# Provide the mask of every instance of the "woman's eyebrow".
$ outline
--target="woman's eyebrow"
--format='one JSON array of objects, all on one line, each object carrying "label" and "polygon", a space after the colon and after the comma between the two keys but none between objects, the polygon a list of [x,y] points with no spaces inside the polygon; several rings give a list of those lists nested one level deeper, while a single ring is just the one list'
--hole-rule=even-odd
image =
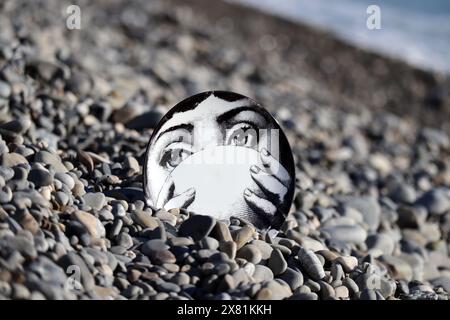
[{"label": "woman's eyebrow", "polygon": [[235,108],[228,111],[222,114],[217,117],[217,122],[220,123],[229,120],[229,119],[234,117],[238,114],[245,111],[250,111],[262,116],[266,121],[270,121],[267,116],[263,113],[256,112],[254,107],[247,106],[243,106],[241,107]]},{"label": "woman's eyebrow", "polygon": [[155,140],[155,142],[164,134],[168,132],[174,131],[179,129],[183,129],[189,131],[187,132],[191,133],[194,127],[192,126],[194,125],[187,123],[189,124],[181,124],[170,127],[160,133],[159,134]]}]

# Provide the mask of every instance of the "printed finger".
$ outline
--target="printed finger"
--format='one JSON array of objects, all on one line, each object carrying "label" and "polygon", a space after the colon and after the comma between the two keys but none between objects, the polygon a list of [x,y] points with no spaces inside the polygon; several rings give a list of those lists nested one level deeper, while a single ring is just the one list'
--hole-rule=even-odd
[{"label": "printed finger", "polygon": [[195,199],[195,188],[191,188],[176,196],[171,199],[164,205],[164,209],[168,210],[174,208],[185,208],[189,206]]},{"label": "printed finger", "polygon": [[273,204],[269,201],[260,197],[254,193],[254,192],[247,188],[244,192],[244,198],[249,206],[253,210],[258,214],[259,214],[268,219],[271,220],[276,213],[277,209],[274,204]]},{"label": "printed finger", "polygon": [[278,179],[271,175],[265,172],[258,166],[255,165],[250,168],[252,178],[255,182],[267,196],[279,203],[283,202],[285,196],[287,192],[287,189],[285,185],[281,183]]},{"label": "printed finger", "polygon": [[278,160],[274,158],[266,148],[263,148],[260,153],[261,155],[261,160],[265,167],[267,172],[273,175],[279,180],[286,186],[287,186],[291,178],[290,177],[289,173],[287,171],[281,164]]}]

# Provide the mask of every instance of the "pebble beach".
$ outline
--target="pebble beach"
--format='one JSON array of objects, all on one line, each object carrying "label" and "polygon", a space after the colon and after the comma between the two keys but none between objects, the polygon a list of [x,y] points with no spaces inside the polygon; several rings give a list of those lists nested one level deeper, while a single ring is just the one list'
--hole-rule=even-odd
[{"label": "pebble beach", "polygon": [[[276,31],[295,26],[253,10],[222,2],[209,11],[204,1],[192,1],[192,7],[181,1],[78,1],[82,13],[81,30],[68,30],[65,23],[66,2],[52,1],[5,1],[0,4],[0,299],[217,300],[448,300],[450,291],[450,156],[448,79],[350,47],[316,31],[303,33],[304,42],[296,42],[296,38]],[[192,94],[210,90],[229,90],[247,95],[262,104],[278,121],[290,142],[296,166],[295,202],[279,231],[267,233],[236,217],[227,222],[180,209],[154,210],[144,203],[142,173],[146,146],[157,123],[173,105]],[[218,17],[218,11],[253,18],[246,29],[226,14]],[[263,28],[276,30],[259,36],[260,21],[271,21]],[[325,50],[319,62],[316,54],[319,47]],[[324,48],[333,48],[337,60]],[[313,38],[317,47],[307,49]]]}]

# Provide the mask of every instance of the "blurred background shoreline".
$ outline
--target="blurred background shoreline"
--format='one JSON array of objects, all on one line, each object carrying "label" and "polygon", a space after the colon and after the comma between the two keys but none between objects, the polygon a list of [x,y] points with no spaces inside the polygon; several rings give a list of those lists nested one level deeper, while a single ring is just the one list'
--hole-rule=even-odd
[{"label": "blurred background shoreline", "polygon": [[[233,34],[237,45],[242,42],[241,50],[248,53],[249,57],[264,63],[268,62],[265,53],[272,51],[282,52],[283,59],[280,63],[280,68],[286,65],[299,75],[303,75],[322,84],[324,91],[330,91],[330,103],[356,109],[363,105],[374,111],[388,111],[400,116],[413,119],[424,125],[436,126],[450,132],[450,82],[446,62],[441,50],[438,61],[430,57],[430,64],[434,62],[441,64],[440,73],[436,64],[431,67],[423,62],[424,56],[414,62],[414,58],[401,57],[396,53],[376,46],[384,40],[377,39],[374,46],[367,46],[367,38],[356,39],[353,44],[348,39],[352,34],[365,29],[365,36],[371,32],[377,33],[381,30],[367,30],[365,23],[368,16],[365,12],[365,0],[356,7],[364,9],[356,21],[362,25],[358,28],[341,25],[340,29],[347,27],[347,35],[339,34],[339,21],[327,24],[323,20],[330,19],[337,4],[326,10],[324,1],[314,1],[315,5],[306,5],[305,1],[298,2],[282,0],[277,7],[272,0],[263,1],[241,0],[220,1],[213,6],[202,0],[193,0],[188,2],[192,9],[211,23],[224,20],[238,32]],[[385,47],[394,46],[393,41],[405,34],[404,30],[385,43]],[[297,4],[303,9],[292,11],[290,18],[286,12]],[[384,26],[389,25],[389,15],[382,16]],[[172,0],[174,4],[183,5],[183,1]],[[448,32],[444,24],[442,33]],[[308,13],[316,14],[307,18]],[[420,21],[410,21],[419,25]],[[337,30],[329,31],[336,26]],[[419,3],[417,11],[421,11]],[[444,13],[449,9],[445,6]],[[340,11],[345,11],[345,5]],[[436,40],[443,42],[442,38]]]},{"label": "blurred background shoreline", "polygon": [[[340,39],[350,44],[394,58],[405,61],[413,66],[427,70],[446,74],[450,74],[450,60],[448,56],[450,49],[450,2],[439,0],[435,1],[387,0],[372,1],[368,0],[340,0],[334,1],[318,0],[314,1],[302,0],[228,0],[258,9],[270,14],[274,14],[293,21],[303,23],[312,27],[328,31]],[[379,18],[380,24],[378,29],[369,29],[366,25],[368,18],[375,12],[369,6],[376,5],[380,12]]]}]

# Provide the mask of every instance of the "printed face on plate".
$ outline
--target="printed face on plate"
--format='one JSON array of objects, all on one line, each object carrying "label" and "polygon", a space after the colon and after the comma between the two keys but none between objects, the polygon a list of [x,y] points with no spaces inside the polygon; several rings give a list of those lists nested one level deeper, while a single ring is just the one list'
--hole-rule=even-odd
[{"label": "printed face on plate", "polygon": [[212,91],[198,94],[184,100],[171,109],[163,118],[154,131],[147,148],[144,170],[144,190],[147,204],[156,208],[184,208],[198,214],[209,215],[219,219],[227,219],[233,216],[249,221],[258,228],[279,227],[287,214],[291,205],[294,191],[295,173],[293,158],[287,139],[278,124],[268,112],[251,99],[236,93],[221,91]]}]

